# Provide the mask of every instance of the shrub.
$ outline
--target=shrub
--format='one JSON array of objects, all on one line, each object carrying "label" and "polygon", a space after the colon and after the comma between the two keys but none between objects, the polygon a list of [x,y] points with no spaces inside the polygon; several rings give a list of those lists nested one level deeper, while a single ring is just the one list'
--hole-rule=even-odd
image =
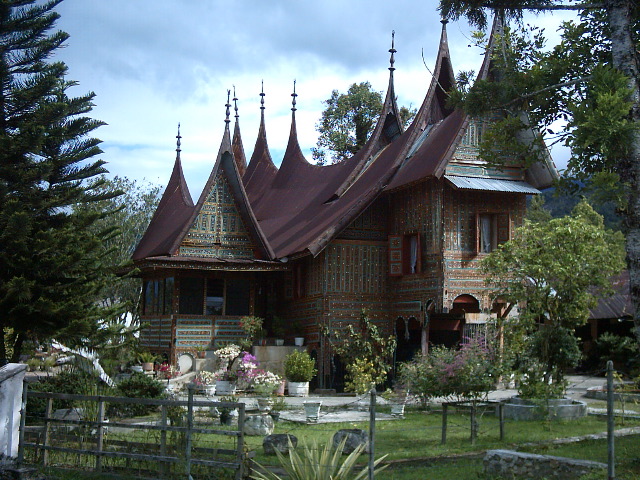
[{"label": "shrub", "polygon": [[458,349],[439,346],[433,347],[426,356],[419,355],[414,360],[400,365],[399,378],[401,383],[415,395],[419,397],[425,407],[431,398],[442,397],[461,400],[466,399],[476,400],[481,398],[494,387],[497,375],[496,359],[492,349],[484,343],[484,339],[473,339]]},{"label": "shrub", "polygon": [[[149,376],[139,373],[133,373],[130,377],[121,381],[115,388],[115,395],[120,396],[134,398],[159,399],[165,398],[165,387],[163,383]],[[109,414],[116,416],[137,416],[149,414],[158,407],[151,405],[125,404],[112,404],[109,409]]]},{"label": "shrub", "polygon": [[284,367],[285,377],[291,382],[309,382],[317,372],[314,361],[307,352],[301,351],[294,351],[285,358]]},{"label": "shrub", "polygon": [[[95,389],[96,385],[100,385],[100,394],[109,394],[109,387],[105,385],[94,375],[80,370],[73,369],[63,371],[54,376],[49,376],[42,378],[37,382],[29,383],[29,390],[43,392],[70,394],[91,394]],[[44,416],[46,409],[46,400],[41,398],[28,397],[27,408],[27,416]],[[80,407],[79,403],[69,400],[61,400],[55,399],[53,402],[53,410],[67,408]]]}]

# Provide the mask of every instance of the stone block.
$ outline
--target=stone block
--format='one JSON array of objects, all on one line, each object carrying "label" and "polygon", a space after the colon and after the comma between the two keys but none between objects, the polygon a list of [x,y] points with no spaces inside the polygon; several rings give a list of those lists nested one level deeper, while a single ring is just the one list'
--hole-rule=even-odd
[{"label": "stone block", "polygon": [[276,450],[283,454],[287,454],[289,451],[289,442],[295,449],[298,441],[296,436],[289,434],[273,434],[266,436],[263,440],[263,447],[265,455],[275,455]]},{"label": "stone block", "polygon": [[243,430],[245,435],[256,436],[263,436],[272,435],[274,428],[274,422],[271,416],[267,414],[261,415],[248,415],[245,419]]},{"label": "stone block", "polygon": [[332,444],[334,448],[338,447],[342,441],[346,438],[346,441],[342,451],[343,454],[351,454],[358,446],[363,445],[365,446],[363,452],[369,453],[369,445],[368,432],[361,429],[342,429],[335,433],[332,440]]}]

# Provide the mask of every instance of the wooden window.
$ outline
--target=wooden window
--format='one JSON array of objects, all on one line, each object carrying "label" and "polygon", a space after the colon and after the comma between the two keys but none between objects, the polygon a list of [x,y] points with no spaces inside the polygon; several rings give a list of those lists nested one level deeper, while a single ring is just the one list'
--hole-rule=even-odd
[{"label": "wooden window", "polygon": [[250,294],[251,284],[249,280],[231,280],[226,283],[225,310],[225,315],[249,315],[250,311]]},{"label": "wooden window", "polygon": [[167,278],[145,280],[143,283],[143,315],[167,315],[172,313],[173,285],[173,277]]},{"label": "wooden window", "polygon": [[421,245],[419,232],[405,235],[389,235],[389,276],[398,276],[415,274],[421,272]]},{"label": "wooden window", "polygon": [[224,315],[225,284],[224,280],[209,278],[207,281],[207,288],[205,309],[206,315]]},{"label": "wooden window", "polygon": [[508,213],[479,212],[476,216],[476,252],[486,254],[491,252],[499,245],[510,239],[510,219]]},{"label": "wooden window", "polygon": [[195,277],[184,277],[180,278],[179,287],[180,291],[179,312],[181,314],[203,315],[204,295],[204,279]]}]

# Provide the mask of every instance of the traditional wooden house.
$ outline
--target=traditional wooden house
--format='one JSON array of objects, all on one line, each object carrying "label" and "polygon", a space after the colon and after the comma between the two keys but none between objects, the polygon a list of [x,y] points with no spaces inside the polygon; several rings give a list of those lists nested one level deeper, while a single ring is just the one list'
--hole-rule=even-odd
[{"label": "traditional wooden house", "polygon": [[[276,317],[285,322],[288,340],[303,333],[308,350],[318,359],[319,386],[332,386],[335,372],[330,335],[324,334],[358,319],[363,308],[382,331],[398,335],[397,360],[405,359],[424,342],[452,344],[479,329],[505,307],[483,295],[484,283],[477,262],[500,243],[523,221],[527,196],[551,184],[557,173],[550,159],[526,169],[514,165],[499,171],[490,168],[478,157],[478,144],[486,123],[446,106],[446,92],[455,84],[444,23],[432,80],[423,103],[409,127],[404,131],[395,101],[393,44],[391,50],[389,83],[382,112],[366,145],[353,157],[337,165],[317,166],[304,159],[296,134],[296,96],[294,90],[290,138],[280,168],[274,165],[267,144],[263,92],[259,135],[247,166],[237,116],[232,139],[229,126],[229,101],[223,138],[213,170],[196,206],[192,202],[182,173],[179,140],[174,170],[158,208],[133,257],[144,281],[142,342],[150,348],[174,357],[195,347],[219,346],[240,337],[239,318],[248,314],[264,317],[269,332]],[[490,78],[492,40],[479,73],[479,78]]]}]

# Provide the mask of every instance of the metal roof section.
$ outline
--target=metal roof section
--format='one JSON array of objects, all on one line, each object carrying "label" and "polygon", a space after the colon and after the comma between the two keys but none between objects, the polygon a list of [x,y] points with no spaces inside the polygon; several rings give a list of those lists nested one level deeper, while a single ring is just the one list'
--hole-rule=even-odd
[{"label": "metal roof section", "polygon": [[456,189],[467,190],[472,190],[493,191],[511,193],[540,194],[540,191],[526,182],[522,181],[514,181],[494,179],[474,177],[468,177],[452,175],[444,175],[444,178],[450,182]]}]

